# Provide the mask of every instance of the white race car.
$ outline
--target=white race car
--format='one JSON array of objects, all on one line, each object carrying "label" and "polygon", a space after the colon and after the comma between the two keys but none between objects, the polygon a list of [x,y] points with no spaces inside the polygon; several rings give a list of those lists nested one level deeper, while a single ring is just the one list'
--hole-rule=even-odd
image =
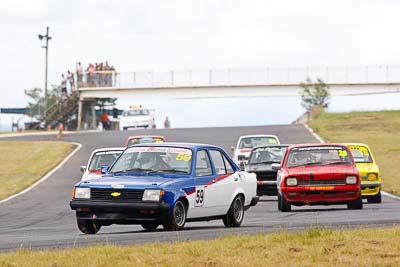
[{"label": "white race car", "polygon": [[151,112],[151,110],[144,108],[139,107],[141,108],[134,108],[123,112],[120,118],[119,125],[120,130],[127,130],[130,128],[139,128],[137,127],[151,128],[155,126],[155,121],[153,112]]},{"label": "white race car", "polygon": [[81,179],[82,181],[87,180],[93,178],[97,178],[102,176],[101,172],[101,168],[105,166],[110,166],[115,160],[125,149],[125,147],[112,147],[110,148],[102,148],[94,150],[91,155],[88,162],[87,166],[81,166],[80,168],[83,173],[83,175]]},{"label": "white race car", "polygon": [[233,157],[232,157],[235,163],[239,166],[243,166],[243,164],[247,164],[252,148],[258,146],[262,146],[276,144],[280,144],[280,142],[277,136],[273,135],[270,135],[259,134],[255,135],[248,135],[242,136],[239,138],[237,143],[235,147],[232,147],[233,153]]}]

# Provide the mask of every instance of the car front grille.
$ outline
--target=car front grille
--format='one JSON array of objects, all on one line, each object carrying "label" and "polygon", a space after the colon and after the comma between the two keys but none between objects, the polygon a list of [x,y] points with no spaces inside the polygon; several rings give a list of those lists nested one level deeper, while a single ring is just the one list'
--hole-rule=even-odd
[{"label": "car front grille", "polygon": [[276,181],[276,177],[277,173],[276,171],[271,171],[265,172],[265,171],[263,172],[255,172],[257,177],[257,180],[260,181]]},{"label": "car front grille", "polygon": [[305,186],[312,185],[310,186],[317,185],[345,185],[346,183],[344,179],[337,179],[333,180],[298,180],[298,185]]},{"label": "car front grille", "polygon": [[91,188],[91,200],[101,201],[120,202],[126,202],[137,203],[142,201],[144,190],[128,189],[119,189],[99,188]]}]

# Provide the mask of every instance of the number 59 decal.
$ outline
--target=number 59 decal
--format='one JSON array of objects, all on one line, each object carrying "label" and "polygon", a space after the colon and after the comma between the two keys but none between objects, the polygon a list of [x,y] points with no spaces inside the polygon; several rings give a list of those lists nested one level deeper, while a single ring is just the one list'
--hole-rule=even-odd
[{"label": "number 59 decal", "polygon": [[204,202],[204,197],[205,187],[203,186],[199,186],[201,187],[196,187],[195,196],[195,205],[196,207],[200,207],[203,206]]}]

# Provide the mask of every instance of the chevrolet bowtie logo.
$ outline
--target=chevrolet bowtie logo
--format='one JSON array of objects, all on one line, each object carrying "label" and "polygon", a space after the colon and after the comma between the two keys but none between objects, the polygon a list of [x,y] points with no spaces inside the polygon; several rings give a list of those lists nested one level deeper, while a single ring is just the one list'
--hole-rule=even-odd
[{"label": "chevrolet bowtie logo", "polygon": [[118,197],[122,194],[119,192],[114,192],[110,194],[112,195],[110,196],[117,197]]}]

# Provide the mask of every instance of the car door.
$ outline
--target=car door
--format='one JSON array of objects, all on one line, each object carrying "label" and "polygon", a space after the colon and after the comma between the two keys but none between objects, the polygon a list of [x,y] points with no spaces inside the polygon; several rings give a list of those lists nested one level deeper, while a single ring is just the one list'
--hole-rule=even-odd
[{"label": "car door", "polygon": [[211,194],[215,194],[216,198],[215,199],[216,204],[215,207],[218,215],[222,215],[226,213],[230,206],[236,190],[240,183],[239,175],[234,169],[224,153],[217,149],[210,149],[209,152],[213,164],[213,168],[216,174],[215,182],[210,187]]},{"label": "car door", "polygon": [[208,153],[206,149],[201,149],[196,152],[195,171],[195,188],[193,205],[191,215],[193,217],[207,217],[216,215],[216,212],[214,202],[216,202],[215,197],[216,199],[215,191],[209,186],[216,181],[216,177],[213,171],[210,158]]}]

